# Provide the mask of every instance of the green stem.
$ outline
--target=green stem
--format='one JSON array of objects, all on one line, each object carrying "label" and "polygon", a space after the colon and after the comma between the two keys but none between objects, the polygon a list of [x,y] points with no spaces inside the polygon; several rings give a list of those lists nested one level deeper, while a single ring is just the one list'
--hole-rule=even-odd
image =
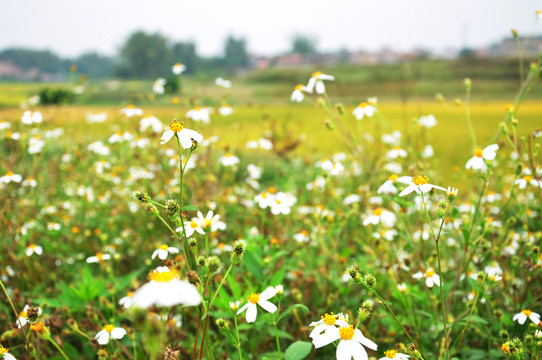
[{"label": "green stem", "polygon": [[[282,360],[282,356],[280,346],[279,334],[278,329],[278,322],[275,318],[274,326],[275,325],[276,344],[277,346],[278,356],[279,360]],[[280,307],[281,299],[279,299],[278,305],[278,309],[276,317],[277,319],[280,311]]]},{"label": "green stem", "polygon": [[458,343],[455,354],[457,355],[458,352],[462,341],[462,339],[466,331],[472,315],[476,306],[480,291],[480,290],[478,287],[476,294],[472,307],[467,320],[463,329],[460,335]]},{"label": "green stem", "polygon": [[53,337],[48,336],[47,339],[48,340],[51,342],[62,355],[65,358],[63,359],[69,360],[68,356],[65,353],[62,349],[52,338]]},{"label": "green stem", "polygon": [[[9,302],[14,314],[21,329],[23,329],[23,325],[19,318],[19,317],[12,301],[1,279],[0,280],[0,285]],[[30,343],[27,335],[25,334],[26,349],[29,356],[30,358]],[[24,334],[24,329],[23,332]]]},{"label": "green stem", "polygon": [[424,197],[423,191],[422,193],[420,189],[422,200],[424,207],[427,218],[428,221],[431,229],[431,234],[432,232],[433,239],[436,239],[435,233],[433,227],[428,211]]},{"label": "green stem", "polygon": [[237,317],[238,316],[234,315],[234,320],[236,332],[237,344],[236,348],[237,346],[239,356],[239,360],[242,360],[242,354],[241,345],[239,337],[239,331],[237,321]]},{"label": "green stem", "polygon": [[469,130],[474,147],[477,148],[477,144],[474,129],[471,121],[470,108],[470,99],[471,87],[467,85],[466,89],[465,102],[465,118],[469,128]]},{"label": "green stem", "polygon": [[448,331],[447,326],[445,304],[443,290],[443,285],[444,287],[443,281],[441,265],[441,260],[439,246],[439,242],[437,239],[436,244],[437,256],[439,273],[440,281],[440,287],[439,285],[441,300],[441,306],[443,319],[445,338],[445,342],[446,356],[447,360],[449,360],[449,346]]}]

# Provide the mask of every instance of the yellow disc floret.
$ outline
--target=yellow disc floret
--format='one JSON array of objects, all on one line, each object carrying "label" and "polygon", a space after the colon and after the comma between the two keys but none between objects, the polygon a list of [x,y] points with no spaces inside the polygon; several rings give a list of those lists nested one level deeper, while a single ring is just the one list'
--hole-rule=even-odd
[{"label": "yellow disc floret", "polygon": [[5,348],[2,346],[0,346],[0,355],[2,355],[8,353],[9,349],[10,348]]},{"label": "yellow disc floret", "polygon": [[413,177],[413,183],[418,186],[421,185],[427,184],[429,180],[427,176],[419,175],[421,176],[417,176]]},{"label": "yellow disc floret", "polygon": [[294,89],[295,90],[300,90],[298,91],[302,90],[303,86],[304,85],[299,84],[295,86]]},{"label": "yellow disc floret", "polygon": [[175,120],[169,125],[170,130],[174,132],[180,132],[183,128],[184,124],[183,122],[179,122]]},{"label": "yellow disc floret", "polygon": [[110,333],[114,330],[115,326],[111,324],[108,324],[104,326],[104,330],[108,332],[109,333]]},{"label": "yellow disc floret", "polygon": [[195,229],[196,227],[197,229],[198,225],[196,222],[192,221],[190,223],[190,227]]},{"label": "yellow disc floret", "polygon": [[527,316],[530,316],[532,312],[532,311],[528,309],[524,309],[523,311],[522,309],[523,314]]},{"label": "yellow disc floret", "polygon": [[167,271],[160,272],[156,270],[151,271],[149,275],[151,279],[152,280],[158,282],[168,282],[177,278],[178,278],[178,275],[176,271],[170,269]]},{"label": "yellow disc floret", "polygon": [[398,351],[394,349],[393,350],[389,350],[384,352],[384,355],[388,358],[393,359],[397,355]]},{"label": "yellow disc floret", "polygon": [[319,71],[312,73],[311,77],[313,77],[311,78],[317,77],[322,75],[322,72],[320,71]]},{"label": "yellow disc floret", "polygon": [[383,210],[380,208],[373,210],[373,215],[379,216],[381,215]]},{"label": "yellow disc floret", "polygon": [[399,176],[395,174],[393,175],[392,175],[387,179],[392,181],[395,182],[398,178]]},{"label": "yellow disc floret", "polygon": [[425,272],[425,273],[427,277],[432,277],[434,274],[434,270],[432,269],[430,269]]},{"label": "yellow disc floret", "polygon": [[162,246],[161,244],[159,248],[162,250],[167,250],[168,249],[168,245],[164,244]]},{"label": "yellow disc floret", "polygon": [[474,153],[474,156],[478,157],[482,157],[483,155],[483,150],[481,148],[477,148]]},{"label": "yellow disc floret", "polygon": [[337,319],[336,317],[337,316],[332,313],[328,314],[327,312],[324,316],[322,316],[323,321],[328,325],[334,325]]},{"label": "yellow disc floret", "polygon": [[248,300],[249,302],[254,304],[258,303],[258,302],[260,298],[259,293],[252,293],[248,298]]},{"label": "yellow disc floret", "polygon": [[354,329],[353,325],[349,325],[351,326],[340,328],[340,337],[345,340],[351,340],[354,336]]},{"label": "yellow disc floret", "polygon": [[533,178],[531,175],[526,175],[525,174],[524,179],[526,182],[531,182]]}]

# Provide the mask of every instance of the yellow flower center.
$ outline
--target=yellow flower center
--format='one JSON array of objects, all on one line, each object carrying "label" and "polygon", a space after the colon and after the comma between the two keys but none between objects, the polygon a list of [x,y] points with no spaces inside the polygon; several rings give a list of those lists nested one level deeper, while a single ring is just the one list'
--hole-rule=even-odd
[{"label": "yellow flower center", "polygon": [[194,111],[195,110],[196,111],[200,111],[201,109],[201,107],[195,107]]},{"label": "yellow flower center", "polygon": [[383,210],[380,208],[373,210],[373,215],[379,216],[381,215]]},{"label": "yellow flower center", "polygon": [[434,270],[432,269],[430,269],[425,272],[425,273],[427,277],[432,277],[434,274]]},{"label": "yellow flower center", "polygon": [[176,67],[180,67],[183,65],[180,63],[176,63],[175,65]]},{"label": "yellow flower center", "polygon": [[486,219],[486,223],[493,223],[494,219],[490,217]]},{"label": "yellow flower center", "polygon": [[534,178],[530,175],[526,175],[525,174],[524,179],[526,182],[529,182]]},{"label": "yellow flower center", "polygon": [[40,322],[35,323],[30,326],[32,331],[38,332],[42,331],[44,327],[44,323],[40,321]]},{"label": "yellow flower center", "polygon": [[311,77],[317,77],[322,75],[322,72],[321,71],[317,71],[317,72],[312,73]]},{"label": "yellow flower center", "polygon": [[36,247],[36,245],[34,244],[30,244],[29,247],[30,249],[34,250]]},{"label": "yellow flower center", "polygon": [[2,346],[0,346],[0,354],[3,354],[1,355],[8,353],[9,349],[10,348],[5,348]]},{"label": "yellow flower center", "polygon": [[272,194],[276,192],[276,191],[275,187],[271,186],[269,187],[268,187],[267,191]]},{"label": "yellow flower center", "polygon": [[27,316],[27,311],[24,310],[20,312],[19,317],[24,318],[28,317]]},{"label": "yellow flower center", "polygon": [[527,316],[530,316],[532,312],[531,310],[525,309],[521,311],[523,312],[523,314]]},{"label": "yellow flower center", "polygon": [[205,227],[207,228],[211,227],[211,220],[205,220]]},{"label": "yellow flower center", "polygon": [[14,175],[14,173],[12,172],[8,172],[7,171],[6,176],[10,177]]},{"label": "yellow flower center", "polygon": [[175,119],[169,126],[171,131],[175,132],[179,132],[183,129],[184,123],[182,122],[177,122]]},{"label": "yellow flower center", "polygon": [[196,222],[192,221],[191,220],[190,226],[192,226],[190,227],[194,229],[198,227],[198,224]]},{"label": "yellow flower center", "polygon": [[96,256],[100,262],[103,258],[104,254],[102,253],[97,253]]},{"label": "yellow flower center", "polygon": [[483,150],[481,148],[477,148],[475,152],[474,151],[474,156],[478,157],[482,157],[483,155]]},{"label": "yellow flower center", "polygon": [[393,181],[395,182],[398,178],[400,176],[393,174],[395,175],[392,175],[387,179]]},{"label": "yellow flower center", "polygon": [[413,177],[413,183],[418,186],[420,185],[424,185],[424,184],[428,183],[429,180],[428,177],[421,175],[419,176],[417,176]]},{"label": "yellow flower center", "polygon": [[225,245],[224,243],[219,243],[218,245],[217,243],[217,248],[221,250],[224,249]]},{"label": "yellow flower center", "polygon": [[507,343],[504,343],[501,348],[504,354],[505,353],[510,353],[510,351],[509,347]]},{"label": "yellow flower center", "polygon": [[336,317],[333,313],[327,314],[327,313],[321,318],[324,320],[325,324],[330,325],[334,325],[337,319]]},{"label": "yellow flower center", "polygon": [[508,111],[514,111],[514,105],[512,104],[508,104],[505,106],[505,110]]},{"label": "yellow flower center", "polygon": [[301,230],[301,232],[300,233],[304,236],[308,236],[308,231],[306,230]]},{"label": "yellow flower center", "polygon": [[359,104],[358,107],[364,108],[365,107],[369,105],[367,102],[363,102]]},{"label": "yellow flower center", "polygon": [[252,293],[248,298],[248,300],[249,302],[254,304],[258,303],[258,302],[260,298],[259,293]]},{"label": "yellow flower center", "polygon": [[229,158],[233,156],[231,153],[227,153],[225,156]]},{"label": "yellow flower center", "polygon": [[161,250],[167,250],[168,249],[168,245],[164,244],[159,247]]},{"label": "yellow flower center", "polygon": [[303,87],[303,85],[299,84],[295,86],[294,89],[295,90],[301,90]]},{"label": "yellow flower center", "polygon": [[394,349],[393,350],[389,350],[384,352],[384,355],[388,358],[393,359],[397,355],[398,351]]},{"label": "yellow flower center", "polygon": [[174,279],[178,278],[177,272],[174,270],[170,270],[163,272],[159,272],[156,270],[151,271],[149,275],[151,279],[152,280],[158,282],[168,282]]},{"label": "yellow flower center", "polygon": [[108,332],[109,333],[110,333],[114,330],[115,326],[111,324],[106,325],[104,326],[104,330]]},{"label": "yellow flower center", "polygon": [[129,109],[133,109],[136,107],[133,105],[128,105],[127,108]]},{"label": "yellow flower center", "polygon": [[354,336],[354,329],[353,325],[348,326],[350,327],[344,327],[340,328],[340,337],[345,340],[351,340]]},{"label": "yellow flower center", "polygon": [[265,192],[261,194],[261,196],[263,199],[267,198],[268,194]]}]

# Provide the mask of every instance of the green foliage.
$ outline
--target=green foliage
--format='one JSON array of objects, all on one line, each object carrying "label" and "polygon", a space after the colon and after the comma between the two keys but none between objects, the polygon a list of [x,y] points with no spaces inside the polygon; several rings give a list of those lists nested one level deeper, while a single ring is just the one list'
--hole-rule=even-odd
[{"label": "green foliage", "polygon": [[117,70],[119,75],[127,77],[144,78],[156,78],[171,73],[171,67],[173,64],[171,49],[169,48],[167,38],[158,33],[152,34],[148,34],[142,31],[138,31],[130,35],[120,51],[120,55],[122,63],[121,67]]},{"label": "green foliage", "polygon": [[312,350],[312,343],[304,341],[296,341],[290,345],[287,349],[285,353],[285,360],[300,360],[304,359],[309,355]]},{"label": "green foliage", "polygon": [[68,104],[72,102],[74,97],[73,91],[70,91],[66,89],[60,88],[53,88],[47,87],[42,89],[37,93],[40,98],[40,103],[44,105],[57,105]]}]

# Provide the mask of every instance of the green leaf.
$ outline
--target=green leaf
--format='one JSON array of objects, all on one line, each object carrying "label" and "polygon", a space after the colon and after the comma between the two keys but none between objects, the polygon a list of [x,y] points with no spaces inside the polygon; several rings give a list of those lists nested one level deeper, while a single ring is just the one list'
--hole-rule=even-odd
[{"label": "green leaf", "polygon": [[181,208],[181,211],[198,211],[198,207],[194,205],[186,205]]},{"label": "green leaf", "polygon": [[263,275],[263,269],[261,265],[256,257],[253,252],[246,252],[243,259],[243,262],[249,273],[251,273],[257,280],[261,280]]},{"label": "green leaf", "polygon": [[273,286],[279,285],[283,281],[285,274],[286,270],[287,269],[283,268],[282,269],[274,273],[273,277],[271,278],[270,285]]},{"label": "green leaf", "polygon": [[293,309],[298,308],[300,308],[304,310],[308,313],[309,311],[308,307],[302,304],[294,304],[288,308],[282,313],[280,315],[277,320],[277,322],[279,321],[290,313]]},{"label": "green leaf", "polygon": [[304,341],[298,341],[293,343],[286,349],[285,354],[285,360],[301,360],[307,357],[310,353],[312,349],[312,343]]}]

